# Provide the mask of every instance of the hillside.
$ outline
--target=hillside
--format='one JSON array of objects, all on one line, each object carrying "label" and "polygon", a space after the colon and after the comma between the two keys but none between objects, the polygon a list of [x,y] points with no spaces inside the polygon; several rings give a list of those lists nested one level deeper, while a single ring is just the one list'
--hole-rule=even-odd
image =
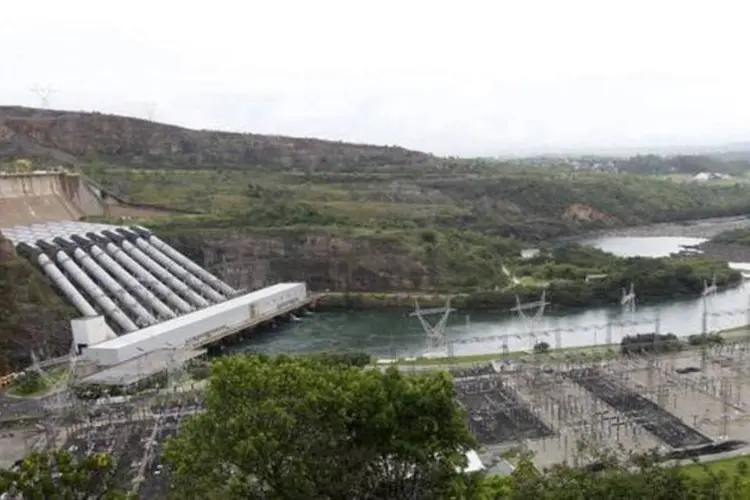
[{"label": "hillside", "polygon": [[19,157],[51,161],[70,165],[90,161],[115,161],[120,164],[137,165],[163,165],[187,167],[207,167],[220,165],[224,167],[261,165],[283,169],[314,170],[318,168],[326,170],[387,164],[405,166],[436,161],[431,155],[398,147],[363,145],[313,139],[194,130],[134,118],[96,113],[48,110],[20,107],[0,106],[0,158]]},{"label": "hillside", "polygon": [[0,375],[28,365],[32,350],[44,357],[52,357],[62,355],[69,352],[71,339],[69,319],[77,314],[55,293],[50,283],[28,262],[14,255],[11,246],[0,232]]},{"label": "hillside", "polygon": [[[652,289],[655,301],[663,291],[691,295],[716,273],[728,282],[739,278],[709,262],[681,263],[662,262],[648,272],[599,254],[565,254],[529,262],[521,259],[520,248],[596,229],[749,213],[750,209],[750,182],[688,183],[645,175],[563,171],[534,165],[516,165],[490,160],[446,159],[400,148],[349,144],[328,141],[192,130],[135,119],[108,115],[0,107],[0,167],[22,157],[37,165],[67,163],[125,201],[180,210],[191,214],[139,219],[132,213],[103,218],[108,222],[149,226],[182,251],[235,287],[254,289],[280,281],[304,280],[315,290],[363,293],[479,293],[478,306],[516,300],[509,294],[484,300],[481,294],[510,284],[501,267],[508,266],[522,279],[530,298],[538,296],[538,287],[553,281],[554,303],[581,306],[618,299],[622,286],[635,280],[640,290]],[[57,354],[69,345],[69,332],[62,318],[70,315],[33,267],[9,255],[0,266],[0,353],[5,352],[5,369],[28,356],[29,350],[45,344]],[[607,273],[613,278],[598,290],[579,283],[588,273]],[[664,281],[678,274],[692,278],[664,286]]]}]

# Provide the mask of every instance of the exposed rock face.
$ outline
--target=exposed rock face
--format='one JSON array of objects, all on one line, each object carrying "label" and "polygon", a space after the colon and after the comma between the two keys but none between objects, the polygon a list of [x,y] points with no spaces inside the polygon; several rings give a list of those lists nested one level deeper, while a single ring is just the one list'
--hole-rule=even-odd
[{"label": "exposed rock face", "polygon": [[116,158],[119,163],[129,164],[168,162],[173,165],[198,166],[264,165],[291,168],[335,170],[337,166],[353,167],[380,164],[407,165],[434,161],[431,155],[398,147],[362,145],[323,140],[194,130],[127,117],[92,113],[45,110],[29,108],[0,106],[0,156],[14,157],[43,158],[65,164],[70,164],[85,157]]},{"label": "exposed rock face", "polygon": [[393,241],[338,237],[327,235],[296,235],[280,231],[276,233],[252,233],[232,232],[207,236],[183,236],[175,238],[164,237],[170,244],[232,285],[239,288],[254,289],[282,281],[306,281],[312,290],[381,292],[399,290],[419,290],[429,286],[429,272],[425,265],[401,245]]},{"label": "exposed rock face", "polygon": [[13,250],[6,240],[0,238],[0,375],[29,366],[31,350],[44,357],[52,357],[62,355],[70,350],[71,336],[69,319],[75,316],[75,312],[56,294],[52,285],[45,280],[44,276],[25,260],[13,255]]},{"label": "exposed rock face", "polygon": [[587,205],[581,204],[571,204],[565,211],[562,218],[567,221],[586,222],[608,222],[613,223],[617,222],[617,219],[609,215],[595,209]]},{"label": "exposed rock face", "polygon": [[14,256],[14,249],[12,243],[3,236],[2,232],[0,232],[0,264],[10,261]]}]

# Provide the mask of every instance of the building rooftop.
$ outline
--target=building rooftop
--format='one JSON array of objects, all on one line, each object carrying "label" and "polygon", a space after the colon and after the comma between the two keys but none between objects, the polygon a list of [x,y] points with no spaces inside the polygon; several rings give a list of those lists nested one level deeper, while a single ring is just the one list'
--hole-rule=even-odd
[{"label": "building rooftop", "polygon": [[87,376],[78,382],[84,384],[106,385],[111,386],[128,386],[167,370],[173,370],[179,368],[188,361],[204,354],[206,350],[166,349],[160,349],[143,354],[143,355]]},{"label": "building rooftop", "polygon": [[33,245],[39,240],[50,240],[56,237],[68,237],[75,234],[84,235],[89,232],[100,232],[106,230],[113,230],[119,227],[114,225],[73,221],[58,221],[54,222],[36,223],[28,225],[21,225],[8,228],[0,228],[0,231],[10,240],[15,244],[26,243]]},{"label": "building rooftop", "polygon": [[200,309],[150,326],[95,345],[90,347],[98,349],[118,349],[153,337],[157,337],[165,333],[192,323],[198,324],[205,319],[253,302],[299,285],[301,283],[280,283],[275,285],[265,288]]}]

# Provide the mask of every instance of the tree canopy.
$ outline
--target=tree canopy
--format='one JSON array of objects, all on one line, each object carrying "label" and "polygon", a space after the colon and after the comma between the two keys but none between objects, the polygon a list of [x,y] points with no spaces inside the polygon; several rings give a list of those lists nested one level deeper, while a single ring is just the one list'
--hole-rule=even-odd
[{"label": "tree canopy", "polygon": [[166,444],[165,457],[172,471],[173,492],[177,498],[267,498],[271,499],[444,498],[450,488],[466,487],[458,470],[466,464],[465,453],[476,445],[465,423],[465,414],[455,401],[450,376],[441,372],[419,376],[404,376],[394,369],[384,372],[367,370],[317,358],[266,357],[246,355],[223,358],[215,362],[206,397],[206,411],[186,422],[177,437]]},{"label": "tree canopy", "polygon": [[559,464],[542,473],[534,467],[530,456],[521,457],[512,475],[505,477],[487,477],[481,483],[472,500],[578,500],[601,499],[624,500],[742,500],[750,498],[750,471],[746,462],[740,461],[733,467],[717,471],[710,468],[710,464],[690,465],[685,468],[674,465],[664,465],[661,456],[655,452],[636,454],[624,453],[620,450],[600,450],[596,452],[599,467],[595,470],[590,467],[576,467],[570,464]]},{"label": "tree canopy", "polygon": [[11,470],[0,470],[0,494],[7,493],[11,499],[36,500],[67,500],[88,499],[117,500],[129,498],[126,494],[113,488],[111,484],[114,473],[113,459],[107,454],[92,454],[80,457],[63,450],[58,451],[33,453]]}]

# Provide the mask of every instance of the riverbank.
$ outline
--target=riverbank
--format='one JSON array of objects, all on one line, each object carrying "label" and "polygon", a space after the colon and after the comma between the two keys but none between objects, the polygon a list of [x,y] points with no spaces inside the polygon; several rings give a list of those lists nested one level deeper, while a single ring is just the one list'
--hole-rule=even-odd
[{"label": "riverbank", "polygon": [[317,310],[322,311],[375,311],[392,312],[413,311],[417,302],[422,309],[444,307],[450,298],[451,307],[465,309],[469,294],[458,294],[454,295],[433,293],[403,292],[385,293],[349,292],[329,292],[317,303]]},{"label": "riverbank", "polygon": [[[436,370],[448,367],[458,367],[490,362],[504,358],[513,360],[532,359],[538,362],[553,361],[569,357],[590,362],[595,362],[618,358],[622,356],[619,343],[570,347],[565,347],[558,349],[552,348],[542,353],[532,353],[527,350],[516,350],[505,353],[497,352],[447,357],[417,357],[405,359],[392,359],[384,358],[376,361],[376,365],[383,366],[395,365],[400,368],[419,367]],[[713,334],[721,336],[725,345],[729,345],[744,342],[750,340],[750,326],[745,325],[722,330]],[[702,346],[689,344],[683,337],[682,352],[697,351]],[[667,356],[671,354],[661,354],[658,356]]]},{"label": "riverbank", "polygon": [[[541,300],[542,288],[516,289],[498,292],[492,291],[454,294],[414,292],[371,293],[367,292],[326,292],[316,306],[316,310],[323,312],[358,311],[405,312],[414,311],[417,303],[421,309],[441,308],[450,302],[450,306],[465,312],[502,312],[509,315],[513,313],[517,297],[524,303],[535,302]],[[554,284],[545,288],[548,308],[560,312],[578,312],[591,308],[617,306],[621,288],[605,289],[597,284],[571,282],[566,285]],[[669,288],[669,295],[659,296],[652,291],[640,300],[641,304],[655,304],[682,299],[698,298],[701,293],[697,290],[693,293],[679,292],[673,285],[664,285],[665,289]],[[725,290],[735,288],[741,285],[742,281],[741,273],[732,270],[728,277],[720,276],[720,287]]]},{"label": "riverbank", "polygon": [[719,260],[730,262],[737,262],[741,263],[750,262],[750,246],[738,244],[732,244],[716,243],[709,241],[697,245],[697,247],[704,256]]},{"label": "riverbank", "polygon": [[682,237],[710,239],[720,233],[732,230],[750,228],[750,216],[744,215],[742,216],[726,217],[691,220],[681,222],[659,223],[647,225],[605,229],[561,240],[566,242],[586,240],[601,237]]}]

